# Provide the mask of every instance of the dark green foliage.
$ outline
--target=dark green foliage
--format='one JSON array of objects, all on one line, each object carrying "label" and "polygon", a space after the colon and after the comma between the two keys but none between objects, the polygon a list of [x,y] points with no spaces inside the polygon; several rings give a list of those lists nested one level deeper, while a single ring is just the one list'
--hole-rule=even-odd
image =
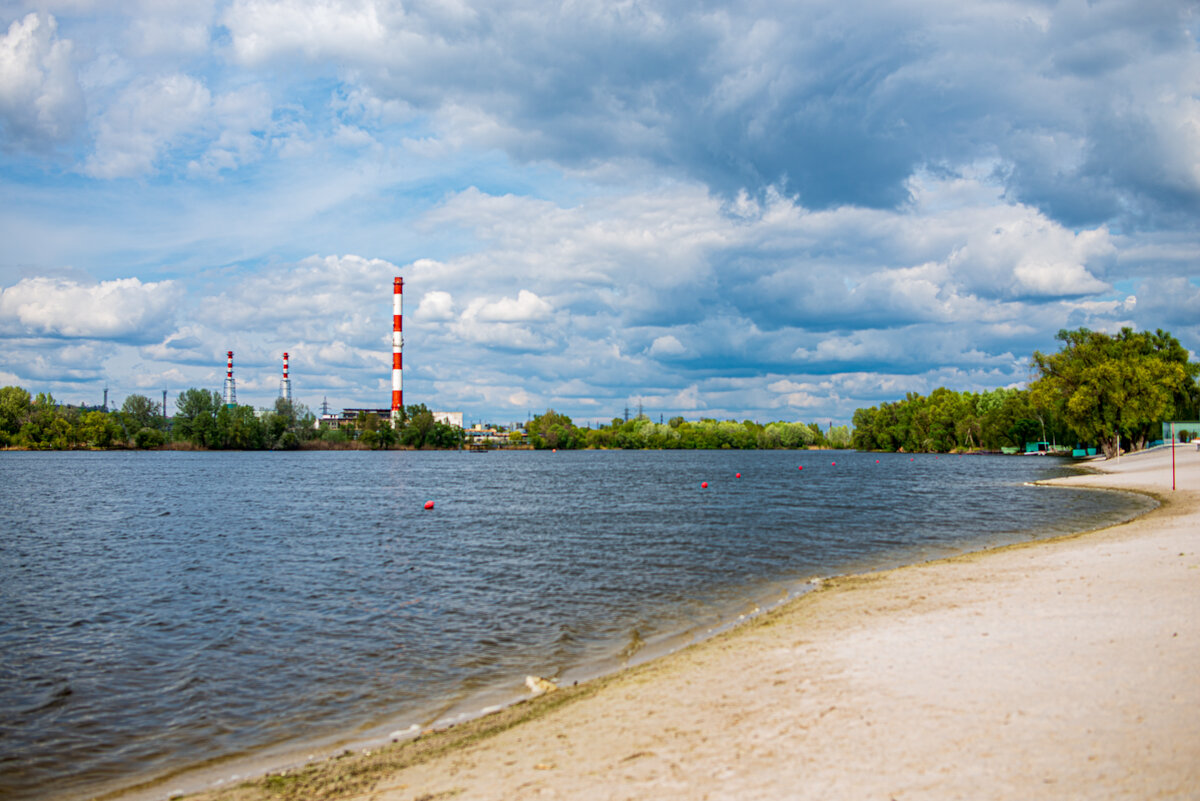
[{"label": "dark green foliage", "polygon": [[135,437],[136,448],[145,449],[160,447],[166,443],[166,436],[164,432],[155,428],[145,427],[138,431]]},{"label": "dark green foliage", "polygon": [[399,427],[395,429],[384,420],[378,424],[377,445],[372,447],[386,447],[397,442],[405,447],[418,449],[423,448],[452,449],[461,447],[464,439],[464,434],[459,427],[435,420],[431,411],[423,404],[416,404],[405,407]]},{"label": "dark green foliage", "polygon": [[577,430],[569,416],[557,412],[549,408],[546,412],[533,418],[527,425],[527,431],[531,444],[538,449],[548,448],[552,449],[557,448],[571,449],[576,447],[580,444]]},{"label": "dark green foliage", "polygon": [[1114,336],[1085,329],[1058,332],[1063,348],[1056,354],[1033,353],[1032,365],[1039,374],[1028,390],[1000,389],[978,394],[939,388],[926,397],[910,392],[904,400],[855,411],[853,445],[864,450],[944,451],[979,448],[995,450],[1005,446],[1022,447],[1029,441],[1048,441],[1066,445],[1099,445],[1109,457],[1116,453],[1118,439],[1136,450],[1155,437],[1161,420],[1193,414],[1200,391],[1196,382],[1200,365],[1188,363],[1188,353],[1171,335],[1162,331],[1137,333],[1127,327]]},{"label": "dark green foliage", "polygon": [[230,409],[222,404],[217,414],[217,447],[226,449],[247,450],[265,449],[269,446],[266,427],[250,406],[238,406]]},{"label": "dark green foliage", "polygon": [[163,427],[163,421],[161,405],[155,403],[146,396],[134,394],[127,397],[124,402],[121,409],[121,415],[127,431],[131,430],[137,432],[144,428],[158,429]]},{"label": "dark green foliage", "polygon": [[122,434],[122,428],[110,415],[102,411],[97,410],[88,412],[82,416],[81,437],[88,445],[98,448],[109,448]]},{"label": "dark green foliage", "polygon": [[679,416],[671,418],[667,424],[656,423],[644,415],[625,421],[621,418],[613,418],[611,425],[594,428],[576,428],[567,416],[549,409],[545,414],[535,417],[527,426],[530,442],[536,448],[701,449],[761,449],[817,447],[848,447],[850,437],[849,429],[845,427],[833,428],[834,442],[826,437],[815,424],[773,422],[765,425],[752,421],[717,420],[708,418],[697,421],[688,421]]},{"label": "dark green foliage", "polygon": [[414,404],[406,407],[404,411],[402,426],[399,432],[399,440],[405,447],[420,448],[426,444],[426,438],[433,429],[435,422],[432,414],[424,404]]},{"label": "dark green foliage", "polygon": [[349,434],[345,431],[336,428],[323,431],[320,437],[322,441],[333,444],[344,444],[351,441]]},{"label": "dark green foliage", "polygon": [[1188,362],[1188,353],[1173,336],[1161,330],[1150,333],[1124,328],[1114,336],[1082,328],[1073,331],[1063,330],[1056,336],[1064,345],[1056,354],[1034,353],[1032,363],[1040,375],[1030,388],[1036,406],[1055,410],[1083,442],[1097,442],[1108,457],[1116,454],[1119,442],[1128,442],[1136,450],[1155,437],[1158,424],[1163,420],[1191,411],[1200,365]]},{"label": "dark green foliage", "polygon": [[1023,447],[1026,442],[1047,438],[1069,443],[1074,438],[1058,418],[1031,405],[1029,391],[1003,388],[981,393],[961,392],[939,387],[927,397],[911,392],[901,401],[856,410],[852,420],[854,429],[851,441],[854,447],[863,450],[918,452],[947,452],[955,450],[999,450],[1004,447]]},{"label": "dark green foliage", "polygon": [[390,421],[386,420],[381,421],[378,433],[379,437],[379,447],[386,450],[397,442],[398,436]]},{"label": "dark green foliage", "polygon": [[[50,394],[42,393],[33,398],[22,387],[0,387],[0,446],[13,446],[30,449],[107,448],[123,447],[154,448],[167,444],[168,437],[163,428],[161,407],[142,395],[130,395],[119,411],[108,412],[98,409],[82,412],[79,408],[58,404]],[[177,397],[177,413],[173,419],[172,434],[175,441],[203,448],[260,449],[274,447],[297,448],[302,440],[312,438],[314,418],[305,407],[279,402],[274,411],[259,416],[249,405],[226,409],[218,393],[192,388]]]},{"label": "dark green foliage", "polygon": [[436,422],[426,439],[425,446],[443,449],[461,448],[464,438],[462,429],[443,422]]},{"label": "dark green foliage", "polygon": [[175,440],[189,442],[200,447],[215,447],[219,444],[216,419],[218,409],[223,407],[221,397],[218,393],[203,389],[192,388],[180,393],[176,400],[177,411],[173,418],[173,436]]},{"label": "dark green foliage", "polygon": [[7,386],[0,389],[0,432],[11,436],[16,434],[27,419],[31,406],[31,398],[30,393],[22,388],[14,386]]}]

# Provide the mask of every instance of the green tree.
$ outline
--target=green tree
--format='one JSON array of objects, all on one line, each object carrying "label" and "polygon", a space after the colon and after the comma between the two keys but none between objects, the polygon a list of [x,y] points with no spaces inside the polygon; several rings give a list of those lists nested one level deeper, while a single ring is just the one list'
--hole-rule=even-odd
[{"label": "green tree", "polygon": [[[552,409],[548,409],[541,415],[535,416],[527,426],[527,432],[531,443],[537,448],[562,448],[567,449],[576,447],[577,441],[576,429],[569,416],[557,412]],[[630,423],[637,423],[636,419]]]},{"label": "green tree", "polygon": [[461,428],[440,421],[435,423],[427,436],[425,444],[431,447],[450,449],[461,447],[465,437],[464,433]]},{"label": "green tree", "polygon": [[144,427],[136,433],[134,440],[136,447],[140,449],[147,449],[160,447],[166,443],[166,435],[161,429],[148,427]]},{"label": "green tree", "polygon": [[378,432],[380,447],[386,450],[397,442],[398,438],[397,433],[389,420],[382,420],[379,425]]},{"label": "green tree", "polygon": [[200,447],[218,447],[217,412],[224,408],[221,396],[217,393],[210,390],[191,388],[179,394],[176,400],[177,411],[173,419],[173,433],[176,440],[189,442]]},{"label": "green tree", "polygon": [[31,405],[29,419],[44,430],[48,430],[58,415],[58,403],[50,393],[38,393]]},{"label": "green tree", "polygon": [[849,426],[835,426],[830,429],[826,437],[827,444],[831,447],[840,449],[849,448],[851,445],[851,434]]},{"label": "green tree", "polygon": [[28,418],[31,408],[31,397],[29,392],[19,386],[6,386],[0,389],[0,432],[9,435],[14,435],[19,431],[21,426]]},{"label": "green tree", "polygon": [[31,420],[23,423],[14,438],[15,443],[20,447],[37,450],[50,447],[44,443],[45,434],[41,426]]},{"label": "green tree", "polygon": [[80,435],[83,440],[93,447],[102,448],[108,448],[123,434],[122,429],[106,412],[95,410],[86,413],[81,420]]},{"label": "green tree", "polygon": [[434,426],[435,422],[431,411],[423,403],[406,406],[403,416],[403,426],[399,433],[400,440],[403,445],[414,448],[425,447],[427,439]]},{"label": "green tree", "polygon": [[77,429],[66,416],[57,416],[50,425],[48,440],[53,448],[61,450],[73,448],[79,443],[79,437]]},{"label": "green tree", "polygon": [[1056,354],[1033,353],[1032,364],[1040,375],[1030,387],[1034,406],[1057,412],[1083,443],[1097,442],[1109,459],[1116,454],[1119,437],[1139,448],[1154,425],[1174,414],[1176,401],[1187,396],[1189,385],[1200,371],[1200,365],[1188,363],[1187,352],[1171,335],[1159,330],[1152,334],[1124,328],[1115,336],[1082,328],[1074,331],[1063,330],[1055,337],[1064,344]]},{"label": "green tree", "polygon": [[217,412],[216,419],[217,436],[216,445],[221,448],[240,450],[257,450],[267,447],[267,430],[251,406],[238,406],[231,408],[221,405]]},{"label": "green tree", "polygon": [[162,424],[162,411],[160,406],[144,395],[133,394],[127,397],[122,405],[121,414],[127,431],[137,432],[144,428],[160,428]]},{"label": "green tree", "polygon": [[326,443],[341,445],[349,442],[350,438],[346,431],[339,428],[329,428],[323,430],[320,435],[320,439]]}]

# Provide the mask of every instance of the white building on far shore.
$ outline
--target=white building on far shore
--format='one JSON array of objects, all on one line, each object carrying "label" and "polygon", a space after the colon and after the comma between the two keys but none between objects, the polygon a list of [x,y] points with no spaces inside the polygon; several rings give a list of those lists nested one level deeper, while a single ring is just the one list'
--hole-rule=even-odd
[{"label": "white building on far shore", "polygon": [[450,412],[434,411],[432,414],[435,422],[440,422],[463,429],[464,413],[460,411],[456,412]]}]

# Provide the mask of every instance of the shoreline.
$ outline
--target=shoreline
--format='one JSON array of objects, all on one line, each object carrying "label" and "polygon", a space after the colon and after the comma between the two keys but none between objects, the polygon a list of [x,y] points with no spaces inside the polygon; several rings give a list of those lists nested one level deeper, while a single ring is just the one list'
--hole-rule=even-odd
[{"label": "shoreline", "polygon": [[[1035,723],[1040,716],[1018,704],[997,721],[988,709],[1012,707],[1014,697],[1052,717],[1065,714],[1057,694],[1038,691],[1039,681],[1002,680],[997,664],[973,662],[963,649],[962,619],[947,625],[978,588],[997,584],[997,571],[1011,580],[973,604],[989,628],[1008,631],[1009,638],[976,631],[969,644],[1003,642],[1035,663],[1010,666],[1052,676],[1080,672],[1078,658],[1063,660],[1056,640],[1073,636],[1070,625],[1045,642],[1027,630],[1056,621],[1044,583],[1029,576],[1048,572],[1062,558],[1078,559],[1106,589],[1131,580],[1162,596],[1164,583],[1136,560],[1116,570],[1099,557],[1119,546],[1146,561],[1152,541],[1200,529],[1200,495],[1194,489],[1171,493],[1168,451],[1130,455],[1090,473],[1038,483],[1138,492],[1159,498],[1160,506],[1130,521],[1092,531],[1012,544],[866,574],[843,576],[729,630],[659,658],[393,746],[313,764],[196,796],[207,799],[276,797],[405,799],[451,792],[470,798],[511,798],[535,787],[551,797],[809,797],[835,791],[852,798],[884,790],[930,797],[980,797],[980,787],[956,782],[980,767],[936,757],[972,756],[936,733],[948,725],[972,742],[989,740],[1022,719],[1024,735],[987,751],[1037,762],[1047,776],[1004,776],[1009,790],[990,797],[1173,797],[1170,788],[1200,787],[1200,726],[1171,715],[1172,704],[1149,704],[1134,729],[1159,718],[1155,743],[1169,731],[1177,756],[1134,783],[1125,765],[1141,743],[1107,705],[1092,709],[1109,744],[1077,764],[1078,748],[1064,749],[1070,733]],[[869,735],[873,728],[903,743],[935,737],[933,745],[906,747],[902,771],[891,758],[857,782],[833,758],[817,773],[784,763],[812,763],[814,753],[851,759],[862,752],[862,737],[886,754],[896,745]],[[1146,649],[1100,648],[1099,685],[1137,696],[1141,674],[1126,669]],[[1200,609],[1200,574],[1190,573],[1191,583],[1164,600],[1191,613],[1169,645],[1186,647],[1190,662],[1200,659],[1193,614]],[[1077,624],[1109,626],[1112,644],[1133,636],[1127,620],[1113,629],[1112,593],[1104,600],[1088,592]],[[1200,679],[1157,670],[1182,710],[1200,702]],[[904,679],[882,700],[862,687],[844,686],[846,676],[866,681],[897,671]],[[133,800],[168,797],[173,790],[171,779],[101,797]],[[946,694],[971,710],[964,723],[961,709],[932,728],[921,713],[944,706]],[[1183,453],[1179,463],[1187,487],[1200,487],[1200,457]],[[1179,559],[1197,569],[1196,539],[1183,537]],[[763,669],[782,654],[790,656],[774,672]],[[892,663],[863,671],[882,654]],[[1124,776],[1120,793],[1110,784],[1114,773]],[[1086,723],[1086,703],[1072,714]],[[913,662],[913,651],[925,654],[928,663]],[[933,675],[943,692],[929,692]],[[1034,760],[1038,752],[1061,757]],[[769,759],[755,754],[766,745]]]}]

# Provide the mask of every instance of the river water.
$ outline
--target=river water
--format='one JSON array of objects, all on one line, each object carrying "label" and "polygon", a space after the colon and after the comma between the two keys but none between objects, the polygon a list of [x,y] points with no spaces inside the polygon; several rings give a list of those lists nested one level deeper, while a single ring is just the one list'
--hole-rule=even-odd
[{"label": "river water", "polygon": [[1027,482],[1070,472],[1058,459],[776,451],[616,452],[0,453],[0,798],[71,798],[232,756],[433,725],[521,695],[526,674],[580,679],[692,640],[805,589],[809,577],[872,569],[1113,523],[1149,508],[1150,502],[1130,495],[1027,486]]}]

